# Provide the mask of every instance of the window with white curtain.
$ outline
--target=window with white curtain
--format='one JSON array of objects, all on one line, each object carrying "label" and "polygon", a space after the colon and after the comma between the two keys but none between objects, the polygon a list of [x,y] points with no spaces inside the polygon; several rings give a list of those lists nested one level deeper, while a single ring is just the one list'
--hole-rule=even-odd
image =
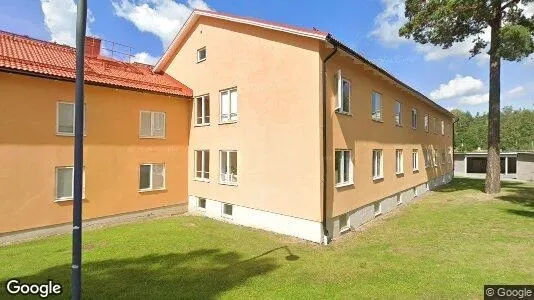
[{"label": "window with white curtain", "polygon": [[[57,113],[56,120],[57,118],[56,127],[56,133],[59,135],[74,135],[75,131],[75,106],[73,102],[57,102],[57,110],[56,115]],[[84,134],[86,134],[86,106],[84,103]]]},{"label": "window with white curtain", "polygon": [[222,184],[237,184],[238,176],[237,153],[237,151],[233,150],[220,150],[220,175],[219,182]]},{"label": "window with white curtain", "polygon": [[341,186],[348,185],[353,183],[353,165],[351,157],[351,150],[335,150],[335,182],[336,186]]},{"label": "window with white curtain", "polygon": [[165,112],[141,111],[140,114],[140,138],[165,138],[166,131],[165,116]]},{"label": "window with white curtain", "polygon": [[238,93],[237,88],[232,88],[230,89],[224,90],[220,92],[220,123],[230,123],[238,121]]},{"label": "window with white curtain", "polygon": [[425,113],[424,118],[424,128],[426,132],[429,132],[429,118],[428,114]]},{"label": "window with white curtain", "polygon": [[201,96],[195,97],[196,123],[196,125],[209,125],[210,123],[210,110],[209,95],[205,95]]},{"label": "window with white curtain", "polygon": [[208,180],[209,178],[209,150],[196,150],[194,151],[195,161],[195,178],[198,179]]},{"label": "window with white curtain", "polygon": [[419,166],[418,151],[417,149],[413,149],[412,154],[412,169],[414,172],[419,170]]},{"label": "window with white curtain", "polygon": [[402,126],[402,103],[398,102],[400,101],[395,101],[394,111],[395,125],[400,126]]},{"label": "window with white curtain", "polygon": [[372,155],[372,161],[373,163],[372,168],[372,172],[373,180],[379,179],[383,178],[383,151],[380,149],[374,149]]},{"label": "window with white curtain", "polygon": [[381,121],[382,119],[382,96],[380,93],[376,92],[373,91],[372,96],[372,119],[377,121]]},{"label": "window with white curtain", "polygon": [[418,121],[417,119],[418,113],[416,108],[412,108],[411,113],[411,124],[413,129],[417,129]]},{"label": "window with white curtain", "polygon": [[351,88],[351,84],[350,81],[342,76],[341,70],[338,70],[336,77],[337,88],[336,103],[336,112],[346,113],[350,113]]},{"label": "window with white curtain", "polygon": [[165,164],[159,163],[148,163],[146,164],[141,164],[139,174],[139,190],[144,191],[161,190],[165,189]]},{"label": "window with white curtain", "polygon": [[403,151],[402,149],[398,149],[395,151],[396,155],[396,174],[400,174],[404,173],[403,170]]},{"label": "window with white curtain", "polygon": [[[55,171],[56,179],[55,197],[56,201],[60,201],[73,200],[73,192],[74,172],[74,168],[71,166],[67,166],[63,167],[56,167]],[[82,177],[82,198],[85,198],[85,168],[84,166]]]}]

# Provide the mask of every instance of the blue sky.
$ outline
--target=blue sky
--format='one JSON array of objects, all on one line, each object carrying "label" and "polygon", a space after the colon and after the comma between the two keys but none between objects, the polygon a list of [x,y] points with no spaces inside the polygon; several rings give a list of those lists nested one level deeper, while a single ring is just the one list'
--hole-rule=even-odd
[{"label": "blue sky", "polygon": [[[488,72],[488,57],[484,55],[471,59],[467,58],[470,40],[446,50],[430,46],[423,46],[396,36],[397,29],[404,21],[403,16],[404,8],[402,0],[338,0],[333,7],[329,1],[281,0],[258,1],[244,0],[89,0],[89,33],[105,39],[131,46],[137,60],[152,63],[158,58],[188,16],[192,8],[208,9],[307,27],[315,27],[329,32],[400,79],[433,99],[446,108],[457,108],[474,112],[487,112]],[[41,39],[67,44],[74,43],[76,0],[1,0],[0,5],[0,29]],[[501,106],[510,105],[516,108],[534,108],[534,55],[522,62],[503,62]],[[534,14],[534,3],[524,8],[528,14]]]}]

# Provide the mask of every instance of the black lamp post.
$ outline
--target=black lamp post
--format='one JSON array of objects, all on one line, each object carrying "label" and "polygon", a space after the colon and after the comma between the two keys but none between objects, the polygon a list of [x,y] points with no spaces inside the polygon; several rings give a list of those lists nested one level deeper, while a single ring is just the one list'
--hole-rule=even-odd
[{"label": "black lamp post", "polygon": [[83,143],[84,121],[84,63],[86,24],[87,10],[87,0],[79,0],[77,8],[76,47],[76,69],[75,92],[75,128],[74,151],[74,169],[73,192],[74,203],[73,204],[73,220],[72,243],[72,274],[71,287],[72,299],[81,300],[81,277],[82,235],[82,206],[83,172]]}]

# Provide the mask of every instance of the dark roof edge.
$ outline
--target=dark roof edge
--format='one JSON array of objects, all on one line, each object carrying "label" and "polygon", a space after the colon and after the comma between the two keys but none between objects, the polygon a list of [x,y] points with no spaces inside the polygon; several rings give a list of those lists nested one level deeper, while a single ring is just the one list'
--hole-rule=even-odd
[{"label": "dark roof edge", "polygon": [[438,109],[448,115],[454,120],[457,118],[456,116],[446,109],[440,105],[433,101],[423,94],[398,79],[382,68],[373,63],[344,44],[336,39],[329,33],[326,38],[326,41],[336,46],[345,52],[357,58],[378,71],[390,79],[407,89],[414,94],[419,97],[432,106],[436,107]]}]

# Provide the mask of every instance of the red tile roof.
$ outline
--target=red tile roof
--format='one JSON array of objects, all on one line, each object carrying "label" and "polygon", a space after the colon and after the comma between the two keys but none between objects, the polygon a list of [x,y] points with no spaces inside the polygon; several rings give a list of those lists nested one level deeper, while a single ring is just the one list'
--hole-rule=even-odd
[{"label": "red tile roof", "polygon": [[[71,80],[75,80],[75,48],[35,39],[6,32],[0,30],[0,70],[35,74],[41,76]],[[192,90],[167,74],[156,74],[152,72],[152,66],[139,63],[129,63],[102,56],[85,56],[85,81],[90,84],[111,86],[119,88],[138,90],[168,95],[192,97]]]}]

